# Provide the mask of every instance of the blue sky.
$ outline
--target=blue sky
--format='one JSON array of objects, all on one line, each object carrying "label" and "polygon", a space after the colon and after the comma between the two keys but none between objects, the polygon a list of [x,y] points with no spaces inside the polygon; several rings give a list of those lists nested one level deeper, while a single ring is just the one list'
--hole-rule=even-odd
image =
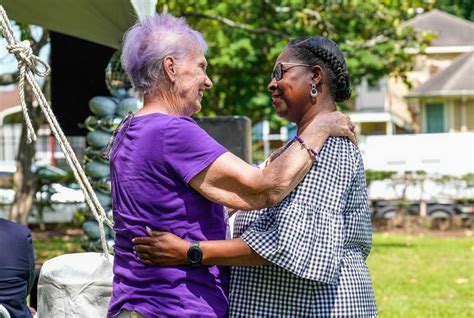
[{"label": "blue sky", "polygon": [[[6,40],[2,37],[0,40],[0,74],[11,73],[15,72],[17,68],[17,63],[15,57],[7,52],[6,45],[7,45]],[[49,63],[50,47],[49,44],[43,48],[43,49],[40,53],[40,58],[45,61]],[[35,38],[41,36],[42,32],[42,28],[35,26],[33,28],[33,35]],[[0,90],[7,90],[11,89],[11,86],[0,86]],[[19,34],[18,30],[14,27],[15,37],[19,40]]]}]

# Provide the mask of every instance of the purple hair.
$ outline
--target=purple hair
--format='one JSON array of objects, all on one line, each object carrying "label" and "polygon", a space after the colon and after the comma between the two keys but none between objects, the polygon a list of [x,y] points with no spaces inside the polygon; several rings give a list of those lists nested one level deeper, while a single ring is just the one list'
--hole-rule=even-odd
[{"label": "purple hair", "polygon": [[183,18],[177,18],[169,14],[155,14],[155,15],[143,21],[137,23],[128,30],[124,37],[122,56],[122,64],[140,98],[155,91],[163,82],[167,80],[163,68],[163,61],[166,56],[172,56],[178,60],[184,57],[198,46],[205,52],[207,51],[207,45],[204,39],[200,33],[192,29]]}]

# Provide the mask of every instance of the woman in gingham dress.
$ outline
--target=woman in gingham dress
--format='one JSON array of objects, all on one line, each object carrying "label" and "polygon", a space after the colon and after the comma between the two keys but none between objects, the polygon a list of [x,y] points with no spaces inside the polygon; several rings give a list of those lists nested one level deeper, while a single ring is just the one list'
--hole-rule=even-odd
[{"label": "woman in gingham dress", "polygon": [[[311,170],[297,187],[283,201],[272,207],[257,211],[241,211],[237,214],[234,225],[234,239],[227,241],[201,241],[203,264],[232,265],[230,300],[230,317],[377,317],[377,312],[371,279],[365,261],[371,249],[371,223],[365,184],[364,168],[359,148],[344,137],[330,137],[320,153],[316,155],[298,136],[286,146],[297,143],[316,159]],[[282,117],[297,124],[299,135],[305,128],[305,124],[316,115],[334,111],[336,102],[341,102],[350,98],[350,84],[344,57],[335,42],[323,37],[312,37],[291,41],[277,59],[269,89],[272,93],[272,101],[277,113]],[[153,248],[140,256],[150,262],[161,265],[185,263],[189,243],[167,233],[154,232]],[[265,163],[270,165],[276,154]]]},{"label": "woman in gingham dress", "polygon": [[365,261],[371,247],[371,226],[367,203],[364,169],[359,150],[349,141],[343,138],[330,137],[320,154],[317,162],[296,189],[283,201],[274,207],[265,209],[259,213],[244,211],[237,213],[234,225],[234,237],[240,237],[262,257],[271,261],[274,265],[253,267],[233,267],[231,274],[230,311],[232,317],[376,317],[376,309],[371,280]]}]

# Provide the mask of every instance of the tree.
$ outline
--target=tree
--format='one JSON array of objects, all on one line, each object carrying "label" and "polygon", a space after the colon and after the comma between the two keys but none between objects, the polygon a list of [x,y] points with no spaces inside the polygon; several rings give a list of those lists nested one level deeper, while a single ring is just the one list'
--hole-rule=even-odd
[{"label": "tree", "polygon": [[255,122],[265,118],[274,122],[282,122],[274,114],[266,87],[270,79],[270,74],[277,56],[290,38],[317,35],[327,36],[337,42],[345,54],[352,79],[353,86],[359,84],[364,77],[373,82],[388,74],[394,74],[406,80],[405,74],[413,68],[414,56],[405,52],[404,47],[422,47],[428,43],[424,38],[418,39],[413,30],[403,28],[403,22],[415,14],[414,8],[430,9],[430,5],[423,1],[337,0],[318,0],[312,1],[302,0],[260,1],[244,0],[216,1],[189,0],[186,6],[179,1],[159,0],[157,11],[185,17],[192,27],[202,32],[209,45],[209,74],[215,85],[205,96],[201,115],[246,115]]},{"label": "tree", "polygon": [[434,3],[434,7],[451,14],[461,17],[470,21],[474,21],[474,1],[470,0],[438,0]]},{"label": "tree", "polygon": [[[16,159],[16,171],[13,177],[13,187],[15,191],[15,197],[9,213],[9,219],[23,224],[27,224],[27,220],[40,184],[32,170],[32,165],[35,154],[35,142],[27,143],[27,131],[25,123],[23,122],[20,143]],[[17,24],[21,35],[21,40],[29,40],[34,55],[39,55],[40,50],[49,42],[48,32],[43,30],[39,37],[33,36],[32,26]],[[33,107],[34,97],[31,87],[25,84],[25,98],[29,114],[31,115],[32,123],[36,132],[44,120],[39,107]],[[17,79],[18,73],[13,74],[6,74],[0,78],[4,80],[0,84],[11,84],[13,80]],[[47,79],[43,85],[43,89],[48,87],[49,80]]]},{"label": "tree", "polygon": [[16,72],[12,74],[1,74],[0,77],[0,85],[9,85],[17,83],[19,74],[19,72]]},{"label": "tree", "polygon": [[[406,47],[423,48],[427,43],[424,37],[418,38],[413,30],[403,28],[403,22],[414,14],[413,8],[431,9],[432,3],[420,0],[284,0],[277,1],[267,0],[256,1],[250,0],[189,0],[186,5],[177,0],[158,0],[157,11],[185,17],[191,26],[203,33],[209,45],[209,74],[216,86],[205,95],[201,116],[218,115],[246,115],[255,122],[267,118],[277,126],[283,121],[274,114],[266,87],[269,81],[275,59],[290,38],[317,35],[327,36],[339,44],[346,57],[354,86],[360,83],[363,77],[373,82],[388,74],[394,74],[406,80],[405,74],[413,68],[414,56],[404,52]],[[34,144],[26,144],[25,128],[23,130],[15,178],[16,198],[9,217],[24,223],[33,202],[35,191],[35,179],[31,172],[31,162],[34,155]],[[28,26],[19,25],[22,32],[22,39],[30,38],[35,55],[47,41],[46,32],[39,41],[35,41]],[[39,110],[31,106],[33,101],[31,94],[27,93],[27,99],[37,128],[42,121]]]}]

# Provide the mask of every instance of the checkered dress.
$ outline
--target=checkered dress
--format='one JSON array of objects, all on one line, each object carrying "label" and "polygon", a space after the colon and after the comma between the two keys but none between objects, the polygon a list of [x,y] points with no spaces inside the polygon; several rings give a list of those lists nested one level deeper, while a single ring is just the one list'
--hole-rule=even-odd
[{"label": "checkered dress", "polygon": [[371,223],[366,191],[363,162],[358,148],[345,138],[339,137],[330,137],[326,143],[316,163],[295,190],[283,201],[273,207],[259,211],[239,212],[234,222],[234,237],[240,237],[259,254],[274,264],[269,266],[245,267],[233,267],[231,277],[230,306],[230,317],[378,317],[371,279],[365,261],[371,249]]}]

